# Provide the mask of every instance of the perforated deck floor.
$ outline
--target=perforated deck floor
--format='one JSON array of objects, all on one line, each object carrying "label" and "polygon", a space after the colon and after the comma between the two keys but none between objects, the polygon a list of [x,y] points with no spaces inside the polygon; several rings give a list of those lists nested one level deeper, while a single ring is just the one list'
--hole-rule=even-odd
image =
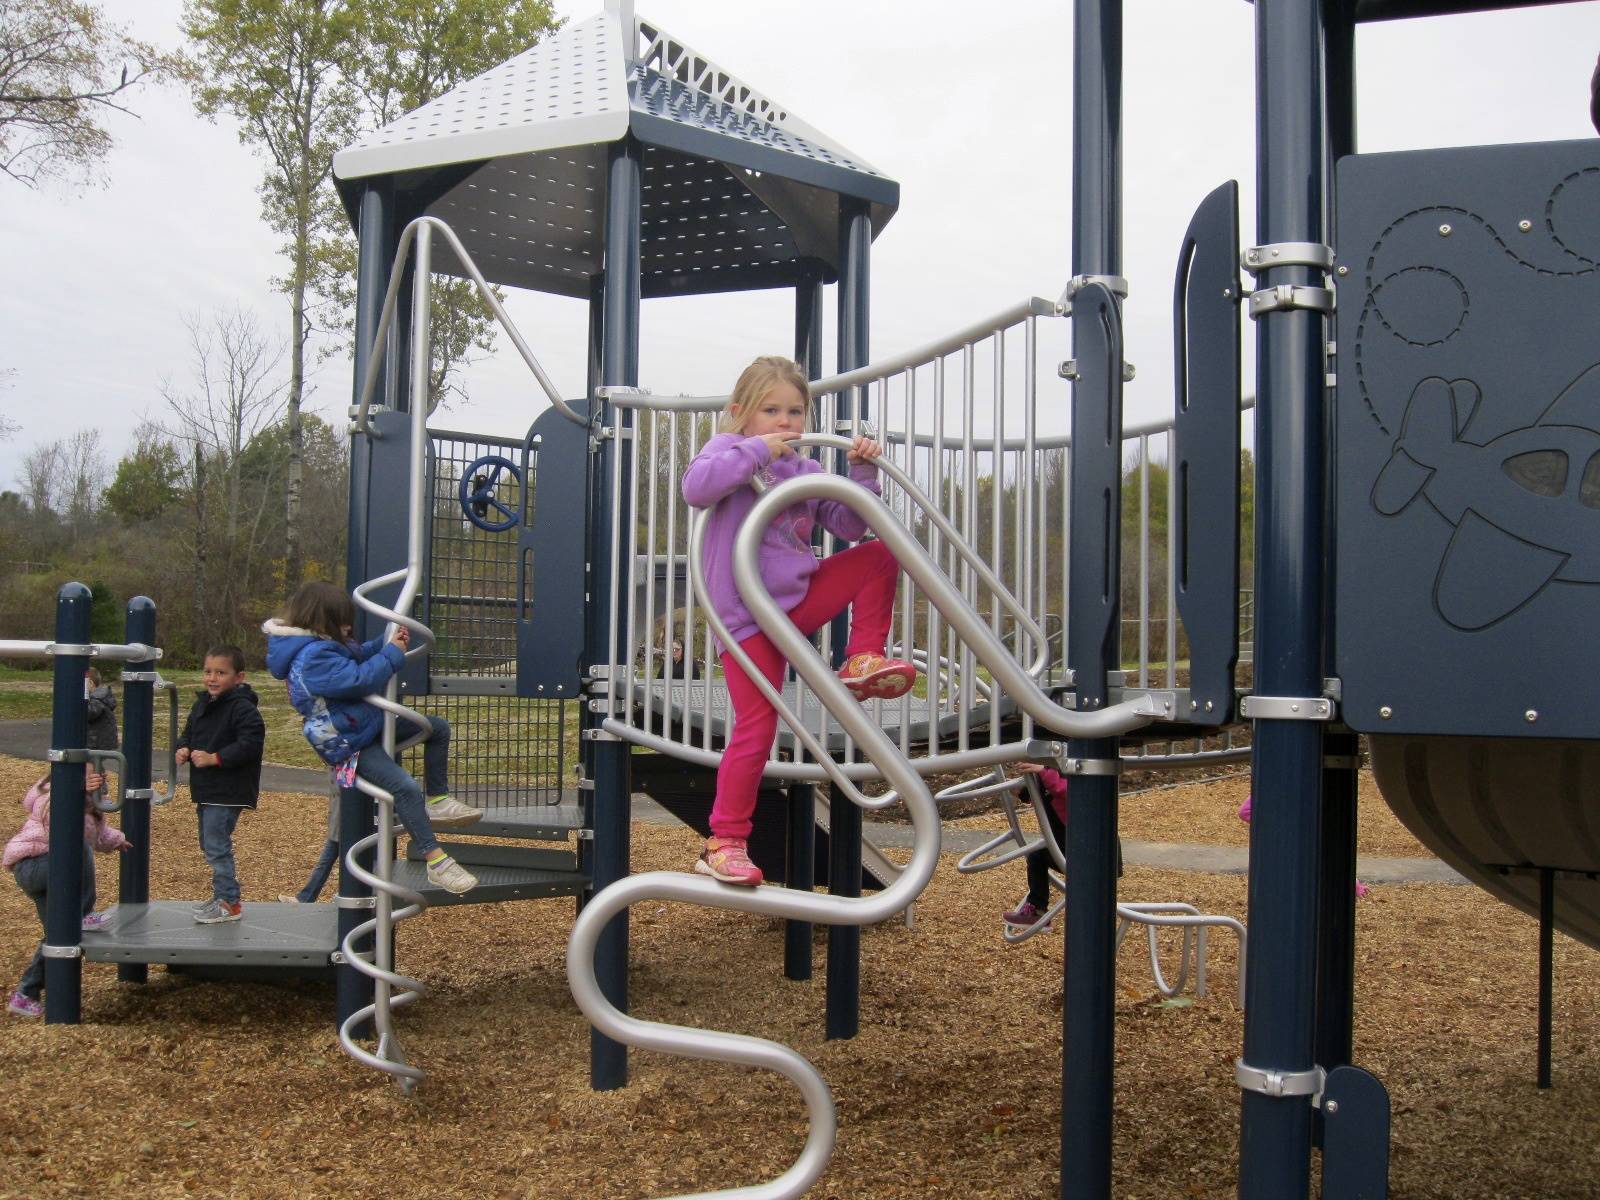
[{"label": "perforated deck floor", "polygon": [[579,894],[589,886],[589,876],[577,872],[475,864],[468,864],[470,869],[479,879],[479,885],[464,895],[455,895],[427,882],[425,864],[401,859],[394,864],[394,883],[419,891],[432,906],[484,903]]},{"label": "perforated deck floor", "polygon": [[82,933],[84,956],[89,961],[249,967],[327,967],[337,946],[335,908],[331,904],[305,905],[245,902],[241,921],[206,926],[194,922],[192,901],[159,901],[146,904],[117,905],[107,926]]}]

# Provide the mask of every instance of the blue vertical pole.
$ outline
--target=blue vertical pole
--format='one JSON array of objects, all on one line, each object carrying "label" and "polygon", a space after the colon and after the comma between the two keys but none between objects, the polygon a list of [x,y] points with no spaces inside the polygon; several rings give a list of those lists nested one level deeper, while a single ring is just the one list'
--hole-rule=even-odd
[{"label": "blue vertical pole", "polygon": [[[85,853],[82,816],[85,804],[85,772],[83,760],[64,762],[61,751],[84,749],[88,737],[84,684],[90,660],[86,653],[54,654],[50,787],[51,791],[47,896],[45,926],[44,1013],[46,1023],[79,1023],[81,1010],[81,883]],[[90,638],[90,590],[80,583],[68,583],[59,588],[54,639],[58,646],[83,646]]]},{"label": "blue vertical pole", "polygon": [[[602,384],[605,315],[604,310],[605,292],[603,275],[595,275],[589,279],[588,330],[586,385],[587,407],[580,411],[593,412],[597,409],[596,391]],[[594,830],[594,750],[597,743],[580,738],[579,751],[581,781],[579,798],[585,827]],[[595,462],[591,460],[587,491],[583,500],[585,513],[596,514],[599,492],[604,490]],[[593,879],[593,839],[579,841],[578,856],[580,870]],[[581,912],[591,893],[586,892],[575,897],[575,912]],[[589,529],[590,547],[586,555],[592,562],[594,533]],[[585,719],[580,716],[580,727]]]},{"label": "blue vertical pole", "polygon": [[[151,826],[151,800],[148,796],[152,777],[154,690],[154,680],[132,680],[123,685],[124,728],[122,746],[126,761],[128,795],[121,814],[121,830],[128,839],[130,847],[119,856],[118,904],[124,906],[148,903]],[[156,644],[156,606],[148,597],[136,596],[127,603],[125,614],[125,640],[129,643]],[[125,982],[145,982],[148,974],[147,963],[118,963],[117,978]],[[154,674],[158,663],[153,659],[127,663],[125,669],[128,674]]]},{"label": "blue vertical pole", "polygon": [[[367,186],[360,203],[352,403],[357,403],[373,352],[373,343],[392,266],[396,237],[392,191],[387,183]],[[344,869],[344,850],[372,833],[375,827],[374,801],[354,788],[340,789],[339,816],[340,867],[337,900],[337,935],[341,944],[350,931],[366,919],[373,892]],[[370,520],[373,482],[370,476],[371,442],[365,434],[351,435],[346,580],[351,588],[368,578],[367,535]],[[373,1002],[373,979],[342,962],[336,972],[336,1024],[341,1025],[351,1014]],[[371,399],[374,406],[385,404],[397,391],[398,354],[390,352]],[[397,307],[391,329],[406,329],[405,308]],[[367,851],[362,861],[371,869],[376,849]],[[391,336],[389,346],[394,347],[398,340]]]},{"label": "blue vertical pole", "polygon": [[[841,373],[867,364],[869,358],[870,256],[872,232],[869,205],[864,201],[843,196],[840,201],[840,274],[838,286],[837,364]],[[860,928],[835,924],[828,929],[825,1034],[830,1039],[854,1037],[859,1029]],[[829,862],[829,890],[835,896],[860,897],[862,812],[855,804],[836,795],[830,811]],[[833,628],[835,666],[841,664],[848,628],[842,617]],[[867,419],[865,389],[861,390],[858,412]],[[842,418],[850,414],[846,407],[837,414]]]},{"label": "blue vertical pole", "polygon": [[[809,891],[815,884],[815,784],[796,783],[789,786],[788,793],[785,879],[787,887]],[[796,286],[795,333],[795,359],[808,379],[815,380],[822,375],[823,284],[820,266],[811,265]],[[792,980],[809,980],[813,973],[813,928],[810,922],[790,919],[785,922],[785,977]]]},{"label": "blue vertical pole", "polygon": [[[1061,1197],[1107,1197],[1111,1194],[1116,872],[1118,801],[1116,777],[1101,775],[1075,779],[1066,828],[1066,920],[1064,953]],[[1068,605],[1068,663],[1075,673],[1079,709],[1105,704],[1109,672],[1120,669],[1120,586],[1121,342],[1118,298],[1098,286],[1073,307],[1073,338],[1080,374],[1072,412],[1071,527],[1068,531],[1072,592]],[[1116,276],[1121,274],[1121,118],[1122,0],[1076,0],[1074,22],[1072,276]],[[1120,751],[1116,739],[1069,741],[1069,754],[1089,760],[1115,761]]]},{"label": "blue vertical pole", "polygon": [[[1319,898],[1315,1059],[1327,1071],[1350,1063],[1352,1058],[1355,955],[1355,888],[1359,738],[1343,726],[1328,730],[1324,742],[1323,798]],[[1329,188],[1325,208],[1325,228],[1333,229],[1332,167],[1341,156],[1355,152],[1355,0],[1325,0]],[[1336,497],[1329,487],[1323,503],[1328,555],[1325,582],[1324,662],[1334,662],[1335,630]],[[1336,412],[1329,404],[1323,420],[1328,462],[1336,462]],[[1321,1140],[1321,1110],[1312,1114],[1317,1145]]]},{"label": "blue vertical pole", "polygon": [[[600,440],[594,464],[601,482],[588,526],[591,579],[584,666],[627,663],[630,652],[625,640],[631,552],[619,555],[614,579],[610,539],[623,535],[625,548],[632,542],[622,529],[632,484],[624,442],[633,429],[632,413],[608,403],[600,406],[597,429],[611,428],[613,434]],[[605,245],[601,380],[607,385],[638,386],[641,288],[642,150],[630,136],[609,148]],[[595,893],[630,874],[629,846],[631,819],[631,746],[598,728],[598,714],[585,714],[586,732],[593,742],[593,820],[592,888]],[[596,976],[606,998],[623,1013],[628,1009],[628,913],[617,913],[600,936],[596,952]],[[601,1091],[626,1085],[627,1079],[626,1047],[596,1032],[591,1033],[591,1086]],[[616,642],[611,635],[610,596],[619,597]],[[620,477],[621,511],[614,507],[611,480]]]},{"label": "blue vertical pole", "polygon": [[[1262,314],[1257,332],[1257,605],[1255,691],[1266,697],[1308,698],[1322,695],[1324,569],[1324,317],[1312,308],[1290,307]],[[1251,951],[1247,969],[1244,1061],[1251,1068],[1294,1075],[1313,1068],[1323,726],[1314,720],[1257,720],[1254,731],[1253,810],[1248,898]],[[1259,242],[1325,242],[1327,140],[1323,113],[1324,35],[1320,0],[1280,0],[1256,5]],[[1290,1200],[1308,1195],[1311,1111],[1308,1095],[1271,1096],[1246,1087],[1242,1092],[1239,1196],[1244,1200]],[[1273,267],[1258,277],[1257,287],[1325,284],[1313,267]]]}]

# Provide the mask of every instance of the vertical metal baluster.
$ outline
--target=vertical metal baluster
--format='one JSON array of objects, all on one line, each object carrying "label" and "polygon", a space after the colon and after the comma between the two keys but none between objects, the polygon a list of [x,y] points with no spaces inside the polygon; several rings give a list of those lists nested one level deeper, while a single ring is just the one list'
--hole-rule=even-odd
[{"label": "vertical metal baluster", "polygon": [[[942,715],[947,679],[940,668],[939,659],[942,652],[942,620],[938,609],[929,604],[927,614],[929,623],[928,644],[930,675],[928,688],[929,700],[929,737],[930,753],[940,753],[939,719]],[[935,361],[933,406],[934,414],[933,446],[930,465],[932,485],[929,494],[944,512],[949,512],[944,467],[945,377],[946,356],[941,356]],[[948,571],[943,535],[937,527],[930,525],[930,550],[935,560]]]},{"label": "vertical metal baluster", "polygon": [[1177,504],[1177,486],[1175,433],[1169,428],[1166,436],[1167,490],[1167,553],[1166,610],[1167,614],[1166,647],[1167,663],[1166,686],[1174,689],[1177,685],[1177,635],[1179,620],[1176,604],[1176,572],[1178,557],[1178,549],[1172,523]]},{"label": "vertical metal baluster", "polygon": [[[643,625],[644,661],[640,691],[643,697],[641,727],[649,730],[654,707],[654,654],[656,549],[658,481],[656,472],[659,464],[658,437],[662,414],[658,411],[636,410],[633,440],[636,448],[641,440],[641,417],[649,428],[649,472],[638,471],[639,455],[634,456],[633,482],[634,502],[638,504],[638,492],[641,487],[647,488],[644,568],[645,606]],[[630,620],[629,656],[630,670],[637,657],[637,645],[631,627],[631,619],[637,605],[629,604]],[[635,693],[635,688],[629,687],[629,697]],[[624,711],[631,712],[631,702]]]},{"label": "vertical metal baluster", "polygon": [[[1042,601],[1042,586],[1035,591],[1035,562],[1043,559],[1043,546],[1035,546],[1035,510],[1038,497],[1039,465],[1036,456],[1036,412],[1037,318],[1031,314],[1024,321],[1025,336],[1022,368],[1024,392],[1024,446],[1018,466],[1020,512],[1019,521],[1021,552],[1022,603],[1025,610],[1032,614],[1048,639],[1049,629],[1045,605]],[[1025,739],[1032,739],[1034,730],[1032,718],[1024,713],[1021,732]],[[1047,646],[1036,647],[1040,651],[1046,650]]]},{"label": "vertical metal baluster", "polygon": [[[963,348],[962,473],[963,497],[961,531],[963,543],[974,548],[977,522],[977,483],[974,426],[976,399],[976,369],[974,347],[969,343]],[[963,751],[970,748],[971,734],[971,711],[976,690],[972,678],[976,663],[964,641],[959,647],[960,661],[961,701],[958,725],[958,748]],[[963,559],[961,571],[963,597],[969,606],[976,607],[975,578],[969,565]]]},{"label": "vertical metal baluster", "polygon": [[664,648],[666,685],[663,690],[663,733],[670,728],[675,678],[681,680],[682,711],[687,712],[688,696],[687,680],[691,672],[691,645],[686,629],[680,633],[684,649],[681,667],[677,671],[673,670],[671,651],[677,608],[676,570],[680,557],[677,545],[677,522],[681,493],[677,483],[679,477],[678,444],[682,415],[674,410],[668,418],[666,518],[666,583],[664,596],[665,632]]},{"label": "vertical metal baluster", "polygon": [[[991,471],[992,475],[991,510],[991,567],[997,580],[1005,583],[1005,558],[1002,519],[1004,488],[1004,454],[1003,443],[1005,404],[1004,373],[1005,333],[1002,329],[989,339],[993,355],[993,401],[991,407]],[[990,745],[997,745],[1003,740],[1000,716],[1002,696],[998,686],[991,680],[989,721]],[[1000,599],[992,593],[989,598],[991,631],[999,638],[1000,633]]]},{"label": "vertical metal baluster", "polygon": [[[907,476],[916,482],[916,372],[914,367],[905,371],[902,409],[904,437],[901,465]],[[900,656],[911,662],[915,639],[915,615],[916,593],[909,575],[902,571],[900,577]],[[899,744],[902,755],[909,755],[912,696],[914,689],[909,691],[900,699]],[[900,503],[904,521],[910,528],[914,528],[914,511],[909,499],[901,495]]]},{"label": "vertical metal baluster", "polygon": [[1150,527],[1149,512],[1149,435],[1141,435],[1138,440],[1140,498],[1139,605],[1139,676],[1141,688],[1149,688],[1150,629],[1149,604],[1150,597],[1149,560]]},{"label": "vertical metal baluster", "polygon": [[[614,470],[611,481],[611,511],[621,517],[611,536],[611,580],[621,579],[621,559],[623,552],[633,556],[637,524],[637,486],[624,506],[621,485],[623,470]],[[630,696],[634,685],[633,656],[629,653],[626,664],[608,663],[605,684],[605,713],[610,718],[625,715],[628,701],[622,697],[619,682],[620,676]],[[614,581],[609,599],[608,657],[615,660],[619,631],[619,608],[621,600]],[[617,453],[630,453],[629,477],[637,479],[637,428],[628,447],[617,446]],[[629,603],[627,620],[627,645],[634,645],[634,619],[636,606]],[[611,435],[620,439],[623,428],[623,413],[621,409],[613,409],[615,425]]]}]

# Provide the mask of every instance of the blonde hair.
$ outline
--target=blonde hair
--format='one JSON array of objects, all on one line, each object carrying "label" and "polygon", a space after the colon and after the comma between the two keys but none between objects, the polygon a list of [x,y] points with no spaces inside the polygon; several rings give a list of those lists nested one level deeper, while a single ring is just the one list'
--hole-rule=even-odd
[{"label": "blonde hair", "polygon": [[743,429],[754,409],[775,386],[786,383],[794,387],[803,398],[809,398],[808,382],[802,369],[793,360],[780,356],[760,356],[749,364],[739,376],[726,407],[719,416],[717,429],[719,433],[735,433]]}]

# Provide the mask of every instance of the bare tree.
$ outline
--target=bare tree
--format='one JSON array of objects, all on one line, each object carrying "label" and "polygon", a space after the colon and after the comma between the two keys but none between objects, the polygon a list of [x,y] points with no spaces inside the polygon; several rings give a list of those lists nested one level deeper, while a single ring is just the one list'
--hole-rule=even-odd
[{"label": "bare tree", "polygon": [[191,349],[191,377],[186,387],[165,380],[160,389],[179,426],[171,434],[196,444],[222,463],[226,496],[226,536],[231,542],[237,535],[240,516],[243,453],[260,432],[274,424],[284,411],[287,397],[279,371],[284,355],[283,345],[264,334],[254,314],[238,306],[205,317],[197,312],[186,319]]},{"label": "bare tree", "polygon": [[62,485],[61,506],[76,538],[82,535],[99,507],[101,494],[109,470],[100,448],[100,432],[96,429],[82,429],[61,442]]},{"label": "bare tree", "polygon": [[77,0],[3,0],[0,4],[0,173],[31,187],[51,178],[93,179],[114,140],[100,122],[111,112],[129,113],[122,96],[147,79],[174,73],[177,61],[152,46],[128,37],[123,28],[106,19],[98,5]]},{"label": "bare tree", "polygon": [[59,441],[37,446],[24,457],[23,464],[23,482],[30,510],[37,515],[56,512],[61,498],[63,466],[63,447]]}]

